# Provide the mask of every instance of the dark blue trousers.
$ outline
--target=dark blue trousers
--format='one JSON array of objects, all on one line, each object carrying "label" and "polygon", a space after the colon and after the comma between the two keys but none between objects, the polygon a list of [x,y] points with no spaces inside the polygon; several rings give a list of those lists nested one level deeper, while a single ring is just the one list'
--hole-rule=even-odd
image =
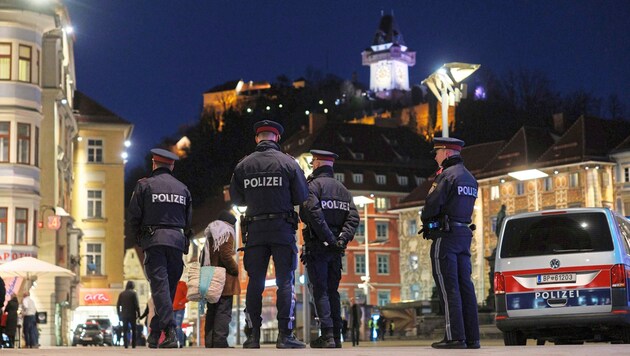
[{"label": "dark blue trousers", "polygon": [[472,236],[467,235],[450,235],[446,237],[440,237],[434,240],[431,246],[431,256],[433,277],[437,287],[439,297],[445,313],[445,336],[447,340],[463,340],[474,341],[479,340],[479,329],[476,296],[471,277],[471,260],[470,247]]},{"label": "dark blue trousers", "polygon": [[249,277],[246,298],[246,316],[249,327],[260,328],[262,321],[261,315],[262,309],[262,294],[264,290],[267,271],[270,257],[273,257],[277,289],[277,302],[276,300],[278,326],[280,331],[289,331],[295,329],[295,306],[294,275],[297,264],[297,245],[254,245],[246,248],[244,255],[244,265]]},{"label": "dark blue trousers", "polygon": [[312,285],[314,301],[316,306],[321,328],[334,328],[335,334],[339,334],[342,326],[340,304],[340,299],[338,289],[341,277],[341,255],[337,252],[323,252],[311,256],[307,262],[307,267],[309,282]]},{"label": "dark blue trousers", "polygon": [[166,330],[170,327],[175,327],[175,323],[173,313],[173,300],[176,292],[177,284],[181,277],[184,265],[182,257],[183,253],[178,249],[167,246],[159,245],[148,248],[145,251],[144,269],[150,283],[151,291],[155,307],[155,314],[150,323],[151,332],[156,333],[162,330]]}]

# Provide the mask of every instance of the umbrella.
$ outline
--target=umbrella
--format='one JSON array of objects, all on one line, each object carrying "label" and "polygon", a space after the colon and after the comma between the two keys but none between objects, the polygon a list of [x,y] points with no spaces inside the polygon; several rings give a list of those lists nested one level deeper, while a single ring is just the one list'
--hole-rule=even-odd
[{"label": "umbrella", "polygon": [[21,277],[29,280],[34,276],[41,276],[45,275],[58,276],[65,276],[70,277],[76,275],[72,271],[56,265],[31,257],[22,257],[0,265],[0,275]]}]

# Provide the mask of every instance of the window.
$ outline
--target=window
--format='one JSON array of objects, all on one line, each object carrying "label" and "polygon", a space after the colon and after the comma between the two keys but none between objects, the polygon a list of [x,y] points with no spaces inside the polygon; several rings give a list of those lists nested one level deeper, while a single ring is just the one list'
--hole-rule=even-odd
[{"label": "window", "polygon": [[410,236],[415,236],[417,233],[417,223],[416,219],[411,219],[407,220],[407,235]]},{"label": "window", "polygon": [[35,53],[36,56],[34,60],[33,77],[33,83],[35,84],[39,84],[39,78],[40,58],[40,52],[38,49]]},{"label": "window", "polygon": [[4,207],[0,209],[0,244],[7,244],[7,240],[8,218],[8,208]]},{"label": "window", "polygon": [[38,216],[38,211],[36,210],[34,210],[33,220],[33,224],[32,226],[33,230],[32,239],[32,245],[35,246],[37,245],[37,237],[36,239],[37,234]]},{"label": "window", "polygon": [[345,174],[343,173],[335,173],[334,176],[334,178],[338,181],[342,183],[344,183],[345,179]]},{"label": "window", "polygon": [[8,162],[9,160],[10,134],[10,122],[0,122],[0,162]]},{"label": "window", "polygon": [[87,270],[87,274],[96,275],[102,275],[102,263],[103,259],[102,252],[102,243],[88,243],[86,247],[86,254],[87,262],[86,266]]},{"label": "window", "polygon": [[630,167],[624,167],[623,170],[623,182],[630,182]]},{"label": "window", "polygon": [[365,274],[366,272],[365,259],[365,255],[361,254],[355,254],[355,274]]},{"label": "window", "polygon": [[548,192],[553,190],[553,178],[551,177],[545,177],[543,181],[543,189]]},{"label": "window", "polygon": [[35,166],[39,166],[39,127],[35,127],[35,135],[34,140],[35,138],[35,142],[34,155],[35,153],[34,164]]},{"label": "window", "polygon": [[571,188],[575,188],[579,186],[579,173],[577,172],[573,172],[575,173],[571,173],[569,177],[569,185]]},{"label": "window", "polygon": [[376,177],[376,183],[380,185],[385,185],[387,181],[386,176],[384,175],[377,174]]},{"label": "window", "polygon": [[388,227],[389,223],[386,221],[382,221],[384,222],[376,222],[376,231],[377,229],[376,237],[376,241],[379,242],[387,241],[388,239]]},{"label": "window", "polygon": [[354,295],[355,293],[355,299],[358,304],[359,302],[360,301],[364,301],[366,300],[365,291],[364,289],[355,289]]},{"label": "window", "polygon": [[384,275],[390,274],[389,273],[389,255],[377,255],[377,274]]},{"label": "window", "polygon": [[87,202],[88,218],[103,218],[102,211],[102,190],[87,190]]},{"label": "window", "polygon": [[516,185],[516,194],[519,195],[519,196],[524,194],[524,183],[522,182],[517,182]]},{"label": "window", "polygon": [[496,200],[500,198],[500,190],[498,185],[492,185],[490,191],[490,196],[491,200]]},{"label": "window", "polygon": [[343,304],[345,302],[347,303],[349,300],[349,294],[347,289],[341,289],[339,290],[340,302]]},{"label": "window", "polygon": [[384,211],[389,209],[390,205],[389,198],[380,197],[375,199],[375,206],[377,211]]},{"label": "window", "polygon": [[399,185],[403,186],[407,186],[408,184],[408,177],[406,176],[397,176],[397,180]]},{"label": "window", "polygon": [[426,180],[426,178],[415,176],[414,179],[416,183],[417,187],[418,186],[425,182]]},{"label": "window", "polygon": [[410,253],[409,260],[410,268],[413,270],[417,270],[419,267],[419,258],[417,254],[416,253],[412,253],[411,255]]},{"label": "window", "polygon": [[28,223],[28,209],[16,208],[15,214],[15,239],[14,243],[17,245],[27,245]]},{"label": "window", "polygon": [[27,82],[31,82],[31,73],[32,51],[31,46],[19,45],[18,78],[19,81]]},{"label": "window", "polygon": [[103,141],[99,139],[88,139],[88,150],[87,148],[88,155],[88,162],[95,163],[99,163],[103,162]]},{"label": "window", "polygon": [[391,297],[391,292],[389,291],[378,291],[377,296],[377,302],[379,306],[384,306],[390,303]]},{"label": "window", "polygon": [[342,274],[347,274],[347,254],[344,254],[341,259],[342,269]]},{"label": "window", "polygon": [[364,158],[364,154],[359,152],[352,152],[352,155],[355,160],[363,160]]},{"label": "window", "polygon": [[419,300],[420,298],[420,285],[418,284],[412,284],[410,287],[410,299],[415,300]]},{"label": "window", "polygon": [[355,232],[355,240],[360,244],[364,243],[365,230],[365,226],[364,221],[360,221],[360,222]]},{"label": "window", "polygon": [[11,43],[0,43],[0,80],[11,80]]},{"label": "window", "polygon": [[493,216],[492,218],[491,216],[491,225],[490,223],[492,231],[497,231],[497,216]]},{"label": "window", "polygon": [[19,163],[30,164],[30,137],[31,139],[30,130],[30,124],[18,123],[18,133],[17,162]]},{"label": "window", "polygon": [[364,183],[363,182],[363,174],[359,173],[354,173],[353,176],[353,183],[360,184]]}]

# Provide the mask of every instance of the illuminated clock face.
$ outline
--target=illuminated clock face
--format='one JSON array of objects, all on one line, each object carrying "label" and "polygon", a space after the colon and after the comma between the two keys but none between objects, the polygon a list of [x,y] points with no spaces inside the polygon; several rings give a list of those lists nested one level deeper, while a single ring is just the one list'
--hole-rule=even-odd
[{"label": "illuminated clock face", "polygon": [[396,79],[399,84],[403,84],[405,79],[405,68],[404,68],[400,66],[396,68]]},{"label": "illuminated clock face", "polygon": [[376,72],[376,77],[377,83],[379,87],[389,87],[390,82],[391,78],[390,70],[389,66],[381,65],[377,67]]}]

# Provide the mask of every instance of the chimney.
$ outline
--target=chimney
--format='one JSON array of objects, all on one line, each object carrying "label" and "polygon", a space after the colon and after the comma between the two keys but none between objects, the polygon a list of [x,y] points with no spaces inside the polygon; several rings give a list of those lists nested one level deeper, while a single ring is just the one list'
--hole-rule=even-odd
[{"label": "chimney", "polygon": [[555,113],[557,114],[553,114],[553,126],[554,130],[558,133],[564,133],[565,129],[565,124],[564,120],[563,113]]},{"label": "chimney", "polygon": [[313,113],[309,114],[309,134],[313,134],[326,125],[327,120],[325,115],[320,113]]}]

